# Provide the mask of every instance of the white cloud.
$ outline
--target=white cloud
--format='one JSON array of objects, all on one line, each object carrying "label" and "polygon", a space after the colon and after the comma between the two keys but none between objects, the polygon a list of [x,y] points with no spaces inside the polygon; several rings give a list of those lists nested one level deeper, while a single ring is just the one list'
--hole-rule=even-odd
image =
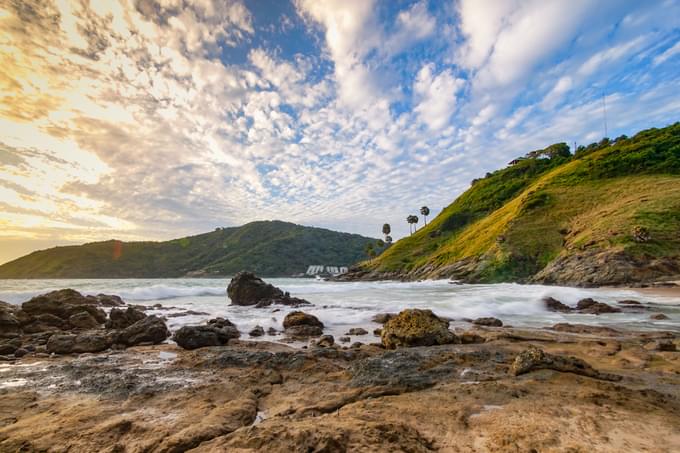
[{"label": "white cloud", "polygon": [[674,44],[674,45],[655,57],[653,60],[653,65],[657,66],[665,62],[670,59],[676,55],[680,54],[680,40]]},{"label": "white cloud", "polygon": [[551,109],[555,107],[563,98],[565,94],[571,90],[573,86],[573,81],[572,77],[568,76],[563,76],[556,82],[554,86],[550,91],[544,98],[541,104],[542,108],[547,109]]},{"label": "white cloud", "polygon": [[430,63],[423,66],[418,73],[414,84],[413,91],[418,102],[414,110],[419,116],[421,120],[432,130],[438,130],[449,124],[449,120],[456,108],[456,99],[457,93],[464,84],[464,80],[455,78],[450,70],[444,70],[437,74],[434,73],[434,64]]}]

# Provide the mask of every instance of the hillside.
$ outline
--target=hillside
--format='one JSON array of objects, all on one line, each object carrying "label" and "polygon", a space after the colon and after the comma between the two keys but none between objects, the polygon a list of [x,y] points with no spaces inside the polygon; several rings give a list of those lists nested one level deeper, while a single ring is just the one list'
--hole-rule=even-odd
[{"label": "hillside", "polygon": [[390,278],[408,279],[431,278],[453,278],[471,282],[534,282],[583,286],[633,284],[680,277],[680,122],[668,127],[643,131],[631,138],[621,137],[613,142],[606,139],[579,149],[573,156],[565,144],[558,144],[528,154],[504,168],[473,182],[470,188],[447,207],[430,223],[416,233],[399,241],[377,258],[355,267],[348,278],[365,279]]},{"label": "hillside", "polygon": [[303,226],[277,221],[259,221],[239,227],[218,229],[212,232],[164,242],[130,242],[110,241],[90,243],[78,246],[57,247],[32,253],[0,266],[0,278],[144,278],[193,276],[218,276],[231,275],[242,270],[249,270],[263,276],[288,276],[305,271],[308,265],[317,264],[344,266],[354,263],[365,257],[364,247],[375,240],[357,235]]}]

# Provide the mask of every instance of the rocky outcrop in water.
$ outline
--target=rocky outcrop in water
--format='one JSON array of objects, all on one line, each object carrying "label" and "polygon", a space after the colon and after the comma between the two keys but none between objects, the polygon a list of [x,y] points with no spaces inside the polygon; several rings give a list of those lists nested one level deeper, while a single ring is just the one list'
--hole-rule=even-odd
[{"label": "rocky outcrop in water", "polygon": [[[596,315],[610,313],[619,313],[623,311],[620,308],[614,307],[604,303],[596,301],[591,298],[587,298],[579,300],[575,308],[573,308],[551,297],[547,297],[542,300],[545,306],[549,311],[567,313],[595,314]],[[639,310],[638,304],[623,304],[623,306],[631,310]]]},{"label": "rocky outcrop in water", "polygon": [[472,323],[475,325],[491,327],[502,327],[503,323],[500,319],[492,317],[484,317],[480,318],[474,319]]},{"label": "rocky outcrop in water", "polygon": [[420,346],[442,345],[456,342],[457,338],[452,332],[448,330],[448,321],[442,319],[436,316],[431,310],[413,309],[408,309],[401,312],[396,316],[385,323],[381,335],[382,344],[385,348],[392,349],[403,346],[407,347]]},{"label": "rocky outcrop in water", "polygon": [[309,337],[322,336],[324,325],[318,318],[313,315],[305,313],[301,311],[294,311],[285,316],[284,321],[283,320],[284,333],[291,338],[298,338],[303,339]]},{"label": "rocky outcrop in water", "polygon": [[228,295],[233,305],[254,306],[258,309],[272,305],[283,305],[296,307],[312,304],[303,299],[292,297],[286,292],[264,281],[251,272],[242,271],[236,274],[229,283],[227,290]]},{"label": "rocky outcrop in water", "polygon": [[109,318],[106,322],[106,329],[123,329],[143,319],[147,316],[143,311],[133,307],[129,307],[125,310],[114,307],[109,313]]}]

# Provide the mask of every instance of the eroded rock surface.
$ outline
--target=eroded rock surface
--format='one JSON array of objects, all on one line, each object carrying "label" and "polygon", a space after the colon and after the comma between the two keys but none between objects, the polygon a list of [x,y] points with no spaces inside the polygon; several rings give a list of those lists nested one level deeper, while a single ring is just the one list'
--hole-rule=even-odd
[{"label": "eroded rock surface", "polygon": [[577,374],[587,376],[592,378],[610,381],[619,381],[623,377],[616,375],[597,371],[593,367],[583,360],[575,357],[551,355],[536,347],[533,346],[517,355],[511,366],[510,371],[512,375],[517,376],[538,370],[546,369]]},{"label": "eroded rock surface", "polygon": [[408,309],[401,312],[396,316],[385,323],[381,335],[382,345],[390,350],[398,347],[426,346],[447,344],[456,342],[456,336],[448,330],[449,322],[438,317],[430,310],[414,309]]}]

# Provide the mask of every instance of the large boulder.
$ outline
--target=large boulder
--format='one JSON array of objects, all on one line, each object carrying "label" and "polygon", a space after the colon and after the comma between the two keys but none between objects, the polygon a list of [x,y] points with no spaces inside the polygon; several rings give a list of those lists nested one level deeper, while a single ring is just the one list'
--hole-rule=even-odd
[{"label": "large boulder", "polygon": [[244,271],[236,274],[229,283],[227,290],[228,295],[233,305],[255,305],[263,299],[283,298],[285,292],[265,282],[253,273]]},{"label": "large boulder", "polygon": [[175,332],[172,339],[182,348],[191,350],[203,347],[214,346],[220,346],[228,344],[229,340],[241,337],[240,333],[233,323],[226,319],[221,318],[217,318],[209,321],[207,325],[197,326],[184,326]]},{"label": "large boulder", "polygon": [[324,325],[318,318],[313,315],[305,313],[301,311],[294,311],[285,316],[283,323],[284,333],[288,336],[294,338],[304,338],[322,335],[323,331]]},{"label": "large boulder", "polygon": [[501,327],[503,326],[503,322],[499,319],[494,317],[484,317],[473,320],[472,324],[482,326],[497,327]]},{"label": "large boulder", "polygon": [[383,346],[389,349],[393,349],[397,347],[427,346],[453,343],[457,341],[456,336],[448,330],[448,321],[437,317],[431,310],[415,309],[408,309],[402,311],[396,316],[385,323],[381,334],[381,338]]},{"label": "large boulder", "polygon": [[291,306],[296,307],[312,304],[303,299],[292,297],[286,292],[265,282],[253,273],[244,271],[236,274],[229,283],[227,290],[228,295],[233,305],[254,306],[257,308],[267,307],[274,304]]},{"label": "large boulder", "polygon": [[117,342],[129,346],[155,344],[163,343],[170,335],[165,322],[160,318],[154,315],[150,315],[142,319],[122,330],[118,331]]},{"label": "large boulder", "polygon": [[51,353],[61,354],[82,353],[93,353],[103,351],[111,347],[114,342],[114,337],[110,333],[102,331],[93,331],[79,334],[55,334],[51,336],[47,343],[47,351]]},{"label": "large boulder", "polygon": [[[86,297],[73,289],[64,289],[37,296],[21,305],[21,311],[18,315],[24,331],[31,333],[54,329],[67,330],[74,328],[82,328],[84,322],[88,322],[89,328],[98,327],[106,321],[106,313],[98,307],[98,299],[94,297]],[[84,321],[85,317],[83,312],[88,314],[96,322]],[[79,315],[74,318],[76,324],[70,324],[70,318],[75,315]],[[64,322],[56,321],[57,317]]]},{"label": "large boulder", "polygon": [[147,317],[145,313],[133,307],[129,307],[125,310],[115,307],[110,310],[109,318],[106,322],[106,329],[124,329]]}]

